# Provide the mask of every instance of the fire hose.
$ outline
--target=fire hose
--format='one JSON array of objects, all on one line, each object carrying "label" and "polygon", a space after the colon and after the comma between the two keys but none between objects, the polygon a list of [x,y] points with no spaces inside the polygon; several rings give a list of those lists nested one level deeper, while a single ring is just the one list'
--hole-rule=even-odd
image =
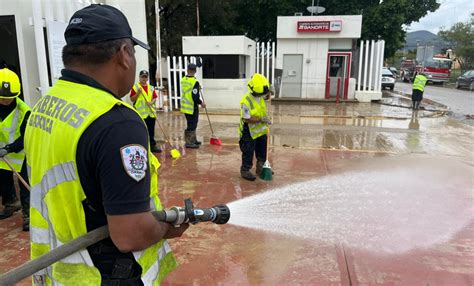
[{"label": "fire hose", "polygon": [[[60,260],[76,252],[102,240],[110,236],[107,224],[94,230],[63,245],[52,250],[48,253],[37,258],[1,275],[0,278],[0,285],[12,285],[24,279]],[[230,209],[225,205],[217,205],[210,208],[195,208],[190,198],[184,201],[185,207],[174,207],[164,210],[152,212],[153,216],[160,222],[167,222],[178,228],[183,223],[196,224],[202,222],[212,222],[218,224],[224,224],[228,222],[230,217]]]}]

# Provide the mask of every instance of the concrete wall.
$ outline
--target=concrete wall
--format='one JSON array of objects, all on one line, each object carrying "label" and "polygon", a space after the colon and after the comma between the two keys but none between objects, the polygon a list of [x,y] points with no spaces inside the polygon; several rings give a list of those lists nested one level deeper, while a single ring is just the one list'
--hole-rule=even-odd
[{"label": "concrete wall", "polygon": [[327,55],[329,47],[329,39],[277,39],[277,52],[276,65],[277,69],[283,69],[283,58],[285,54],[303,54],[303,78],[303,82],[301,98],[314,98],[323,99],[325,94],[326,75],[327,65]]},{"label": "concrete wall", "polygon": [[[324,99],[325,94],[327,63],[327,55],[329,50],[351,50],[352,46],[352,39],[360,38],[362,23],[362,16],[358,15],[350,16],[288,16],[278,17],[277,22],[277,52],[276,67],[283,70],[283,58],[285,54],[303,54],[302,89],[301,98]],[[332,21],[339,20],[342,22],[342,28],[340,32],[306,32],[302,33],[297,31],[297,25],[298,21]]]},{"label": "concrete wall", "polygon": [[18,45],[18,52],[20,61],[21,77],[21,81],[23,88],[24,98],[27,104],[32,105],[39,99],[40,95],[35,89],[40,86],[35,42],[34,35],[34,28],[29,23],[29,19],[32,15],[32,1],[30,0],[15,1],[7,0],[0,0],[0,15],[4,16],[9,15],[14,15],[15,19]]},{"label": "concrete wall", "polygon": [[[50,12],[50,16],[57,20],[61,19],[67,22],[71,14],[76,10],[85,5],[86,1],[68,0],[21,0],[17,1],[13,0],[0,0],[0,15],[14,15],[16,24],[19,57],[20,61],[21,77],[25,101],[31,106],[35,104],[41,96],[37,89],[41,84],[39,75],[44,69],[38,69],[38,56],[34,31],[33,20],[33,1],[40,1],[40,5],[42,9],[42,18],[46,18],[47,13]],[[95,0],[96,4],[100,2],[119,7],[126,16],[132,28],[134,36],[146,42],[145,0],[115,0],[99,1]],[[148,69],[148,58],[147,51],[137,47],[136,59],[137,57],[137,70],[144,69]]]},{"label": "concrete wall", "polygon": [[247,82],[251,75],[255,72],[256,50],[256,42],[244,36],[191,36],[182,38],[184,55],[242,55],[246,57],[245,68],[246,79],[203,79],[202,83],[203,87],[203,91],[206,102],[210,108],[223,108],[227,109],[238,108],[240,100],[247,91]]},{"label": "concrete wall", "polygon": [[256,42],[244,36],[186,36],[182,38],[183,54],[186,55],[242,55],[246,56],[246,66],[245,71],[246,75],[251,75],[255,72],[256,50]]},{"label": "concrete wall", "polygon": [[209,108],[238,109],[240,101],[243,96],[247,91],[247,79],[203,79],[203,83],[204,89],[203,91],[206,103],[207,103]]}]

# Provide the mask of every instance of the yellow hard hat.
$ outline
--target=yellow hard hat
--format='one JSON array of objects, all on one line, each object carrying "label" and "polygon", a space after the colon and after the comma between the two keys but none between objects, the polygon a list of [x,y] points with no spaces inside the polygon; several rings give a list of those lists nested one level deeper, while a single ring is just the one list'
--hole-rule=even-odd
[{"label": "yellow hard hat", "polygon": [[266,77],[261,74],[257,73],[255,73],[249,81],[248,86],[253,95],[264,95],[269,93],[270,84]]},{"label": "yellow hard hat", "polygon": [[0,98],[10,99],[13,98],[17,97],[20,93],[21,86],[19,78],[16,73],[6,68],[2,68],[4,69],[0,69],[0,84],[1,82],[0,91]]}]

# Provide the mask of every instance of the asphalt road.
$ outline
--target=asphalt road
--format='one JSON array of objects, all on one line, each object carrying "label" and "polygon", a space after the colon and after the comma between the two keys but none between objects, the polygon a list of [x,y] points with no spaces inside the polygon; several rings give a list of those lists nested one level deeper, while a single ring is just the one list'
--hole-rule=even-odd
[{"label": "asphalt road", "polygon": [[[453,117],[460,119],[474,126],[474,120],[470,119],[474,114],[474,92],[467,90],[462,90],[451,88],[447,88],[437,85],[429,85],[425,88],[424,97],[432,100],[447,106],[451,111]],[[395,90],[407,94],[411,94],[412,85],[408,83],[398,82],[395,85]]]}]

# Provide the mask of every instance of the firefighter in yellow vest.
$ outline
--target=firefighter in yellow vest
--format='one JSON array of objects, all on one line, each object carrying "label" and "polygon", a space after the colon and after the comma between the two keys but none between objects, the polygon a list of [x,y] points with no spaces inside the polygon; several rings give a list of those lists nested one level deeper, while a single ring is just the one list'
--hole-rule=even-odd
[{"label": "firefighter in yellow vest", "polygon": [[[18,97],[20,93],[21,87],[19,77],[11,70],[5,68],[0,70],[0,174],[0,191],[4,208],[0,215],[0,219],[4,219],[12,216],[14,212],[20,209],[16,195],[13,178],[13,172],[8,163],[27,181],[27,173],[24,150],[24,135],[26,126],[30,112],[30,108]],[[23,184],[20,184],[20,197],[22,209],[23,223],[23,230],[28,232],[29,226],[29,192]]]},{"label": "firefighter in yellow vest", "polygon": [[151,151],[146,126],[134,108],[120,100],[132,87],[136,73],[135,44],[149,50],[149,46],[134,38],[126,18],[119,10],[111,6],[93,4],[74,13],[65,31],[66,45],[63,49],[63,61],[65,68],[62,72],[62,76],[34,107],[25,133],[25,147],[30,171],[31,193],[30,223],[31,243],[31,258],[34,259],[100,226],[107,225],[111,236],[58,262],[34,274],[33,280],[36,285],[159,285],[163,278],[176,267],[176,262],[166,238],[180,237],[189,225],[176,228],[169,224],[158,222],[150,211],[163,208],[157,194],[157,170],[160,164]]},{"label": "firefighter in yellow vest", "polygon": [[149,74],[147,70],[142,70],[139,74],[139,82],[135,83],[130,93],[130,98],[133,103],[137,111],[145,122],[148,130],[151,148],[152,152],[160,153],[163,151],[158,147],[154,138],[155,134],[156,108],[155,104],[157,97],[156,91],[148,82]]},{"label": "firefighter in yellow vest", "polygon": [[180,110],[185,116],[187,123],[187,128],[184,133],[185,139],[185,147],[195,149],[200,147],[201,142],[197,140],[196,131],[199,119],[199,105],[206,107],[205,103],[200,99],[200,85],[198,81],[195,77],[197,67],[194,63],[189,63],[187,69],[187,74],[181,80],[181,89],[182,93],[181,98],[181,106]]},{"label": "firefighter in yellow vest", "polygon": [[248,92],[242,98],[240,102],[241,114],[239,131],[240,137],[239,144],[242,155],[242,163],[240,171],[243,179],[253,181],[257,178],[250,170],[252,169],[254,155],[257,159],[256,166],[256,172],[258,176],[261,172],[266,159],[268,125],[272,123],[267,115],[265,99],[268,99],[270,95],[270,85],[268,81],[263,75],[257,73],[252,76],[248,83]]},{"label": "firefighter in yellow vest", "polygon": [[423,98],[424,89],[426,85],[427,81],[427,77],[422,73],[416,73],[413,81],[412,94],[412,109],[414,110],[418,110],[420,106],[420,104]]}]

